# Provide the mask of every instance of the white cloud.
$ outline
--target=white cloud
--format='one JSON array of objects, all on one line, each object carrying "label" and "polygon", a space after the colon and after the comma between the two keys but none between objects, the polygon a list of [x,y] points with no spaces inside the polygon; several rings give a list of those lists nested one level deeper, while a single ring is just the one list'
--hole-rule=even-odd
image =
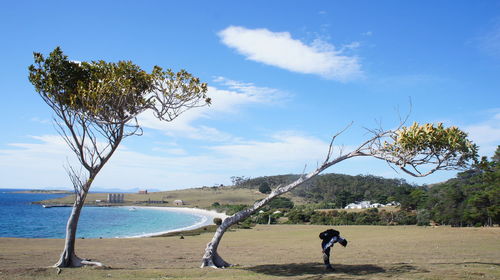
[{"label": "white cloud", "polygon": [[2,179],[0,187],[12,188],[13,187],[46,187],[69,186],[66,173],[63,167],[69,162],[75,163],[76,159],[62,138],[58,135],[45,135],[41,136],[31,136],[30,138],[36,141],[29,143],[12,143],[8,145],[13,148],[4,149],[0,150],[0,175]]},{"label": "white cloud", "polygon": [[[169,189],[176,188],[193,187],[218,183],[229,183],[229,178],[234,175],[254,176],[301,172],[304,164],[308,164],[308,170],[315,168],[317,161],[323,160],[327,149],[327,143],[313,137],[303,136],[298,133],[283,132],[273,136],[267,141],[246,140],[238,144],[208,146],[203,148],[194,155],[180,145],[173,149],[159,151],[157,147],[145,147],[154,150],[155,154],[147,154],[133,150],[122,144],[95,180],[93,186],[101,188],[132,188],[136,187]],[[61,137],[57,135],[47,135],[33,138],[37,143],[17,143],[11,144],[11,148],[0,150],[0,175],[2,179],[0,187],[62,187],[71,188],[70,182],[63,168],[66,158],[70,157],[75,167],[79,166]]]},{"label": "white cloud", "polygon": [[37,117],[33,117],[32,119],[31,117],[31,121],[41,124],[51,124],[51,120],[47,119],[41,119]]},{"label": "white cloud", "polygon": [[213,82],[222,88],[210,86],[207,94],[212,100],[212,105],[199,108],[194,108],[185,112],[172,122],[159,121],[153,116],[151,112],[147,112],[139,117],[140,124],[144,127],[163,131],[169,135],[173,135],[195,139],[201,139],[215,141],[228,141],[234,139],[231,135],[218,130],[216,128],[195,124],[197,120],[215,118],[227,114],[237,114],[243,105],[254,104],[277,104],[287,99],[287,94],[276,89],[265,87],[260,87],[250,83],[246,83],[232,80],[222,77],[217,77]]},{"label": "white cloud", "polygon": [[469,135],[470,139],[480,147],[480,154],[486,156],[491,157],[496,149],[498,144],[500,146],[500,125],[496,125],[491,123],[482,123],[484,124],[479,124],[467,126],[464,127],[464,129]]},{"label": "white cloud", "polygon": [[290,71],[308,74],[316,74],[328,79],[333,79],[341,81],[346,81],[358,77],[361,73],[361,65],[356,57],[343,55],[341,51],[337,51],[334,46],[322,40],[317,39],[310,46],[304,43],[291,37],[290,33],[286,32],[273,32],[266,29],[249,29],[237,26],[231,26],[218,33],[223,43],[228,46],[237,50],[240,54],[245,55],[247,59],[282,68]]},{"label": "white cloud", "polygon": [[[244,139],[235,143],[200,146],[195,153],[178,144],[166,143],[163,148],[153,141],[150,146],[140,148],[148,153],[130,149],[124,142],[102,170],[93,184],[93,188],[144,188],[175,189],[217,184],[228,184],[231,176],[242,175],[251,177],[293,173],[301,173],[306,165],[306,172],[313,170],[324,160],[328,147],[328,142],[296,132],[279,132],[264,140]],[[79,166],[66,144],[59,135],[32,136],[36,143],[11,143],[9,148],[0,150],[0,187],[30,188],[45,187],[61,187],[72,188],[63,167],[68,157],[77,168]],[[354,175],[359,174],[374,174],[379,176],[386,172],[392,177],[409,177],[391,171],[383,161],[361,158],[356,160],[348,160],[325,172],[345,173]],[[352,151],[353,146],[345,146],[344,152]],[[427,180],[437,180],[435,175]],[[336,153],[339,147],[335,147]]]},{"label": "white cloud", "polygon": [[[236,144],[223,145],[211,147],[210,149],[238,164],[247,168],[256,168],[264,166],[285,166],[291,169],[296,168],[306,163],[313,164],[317,161],[325,157],[328,149],[328,143],[312,137],[307,137],[288,132],[283,132],[272,136],[271,141],[249,141]],[[292,171],[298,172],[296,169]]]},{"label": "white cloud", "polygon": [[480,155],[485,156],[492,157],[498,145],[500,145],[500,121],[499,123],[500,115],[500,108],[496,108],[488,111],[489,118],[474,124],[465,125],[461,126],[465,132],[467,132],[469,137],[473,142],[479,146]]}]

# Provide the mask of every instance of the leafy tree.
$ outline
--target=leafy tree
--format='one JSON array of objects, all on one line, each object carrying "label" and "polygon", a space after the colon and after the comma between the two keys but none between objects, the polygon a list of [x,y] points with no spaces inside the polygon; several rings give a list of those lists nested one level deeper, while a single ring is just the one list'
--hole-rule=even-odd
[{"label": "leafy tree", "polygon": [[401,201],[401,208],[408,210],[415,210],[423,207],[425,204],[427,200],[427,193],[424,189],[420,188],[417,188],[412,190],[409,194],[399,201]]},{"label": "leafy tree", "polygon": [[295,224],[307,223],[308,222],[311,220],[311,216],[315,213],[314,212],[310,210],[308,211],[304,211],[301,209],[294,209],[289,212],[288,213],[287,217],[288,217],[290,223]]},{"label": "leafy tree", "polygon": [[259,187],[259,192],[264,193],[262,194],[267,194],[271,192],[271,187],[270,189],[269,183],[265,182],[263,182]]},{"label": "leafy tree", "polygon": [[456,178],[451,179],[444,183],[433,186],[428,192],[427,207],[433,220],[442,224],[449,224],[455,226],[476,226],[491,225],[500,223],[500,171],[498,163],[495,156],[498,155],[500,149],[497,150],[491,161],[484,157],[470,169],[458,174]]},{"label": "leafy tree", "polygon": [[93,262],[77,257],[75,253],[75,241],[79,217],[92,183],[98,174],[114,153],[124,138],[142,133],[136,118],[139,114],[149,109],[161,120],[170,121],[189,108],[203,105],[211,101],[206,96],[207,86],[195,77],[183,70],[177,73],[155,66],[151,73],[147,73],[138,66],[129,61],[120,61],[116,63],[102,61],[80,62],[70,61],[58,46],[46,58],[40,53],[34,53],[34,64],[29,67],[29,79],[43,100],[53,111],[55,115],[54,120],[59,133],[77,157],[81,165],[79,169],[68,164],[67,171],[74,187],[75,200],[66,228],[65,246],[60,258],[55,267],[71,267],[89,264],[102,265],[97,262]]},{"label": "leafy tree", "polygon": [[[312,179],[328,168],[345,160],[356,157],[364,157],[369,156],[383,160],[390,164],[394,165],[412,176],[421,177],[429,175],[436,171],[441,170],[464,168],[477,157],[477,147],[467,139],[467,134],[455,127],[444,128],[442,124],[435,125],[429,124],[420,125],[416,123],[409,127],[401,126],[395,130],[384,131],[380,130],[372,131],[374,135],[349,153],[341,153],[337,158],[332,158],[333,148],[333,142],[340,132],[332,138],[325,160],[316,170],[301,176],[296,180],[286,185],[282,185],[276,188],[265,198],[257,202],[252,206],[225,219],[216,231],[213,238],[207,245],[202,261],[202,267],[227,267],[231,265],[223,260],[217,252],[217,248],[226,230],[232,225],[247,218],[267,204],[274,198],[288,192]],[[406,223],[412,219],[407,216],[402,219],[398,216],[394,219]],[[416,217],[412,218],[416,224]]]},{"label": "leafy tree", "polygon": [[349,191],[343,190],[336,194],[335,197],[335,201],[336,205],[340,208],[344,208],[348,204],[352,202],[354,202],[353,195]]},{"label": "leafy tree", "polygon": [[417,211],[417,225],[422,226],[428,226],[430,223],[430,212],[426,209],[421,209]]},{"label": "leafy tree", "polygon": [[285,208],[290,209],[294,207],[294,203],[288,198],[284,197],[277,197],[270,201],[268,205],[271,209],[276,209]]}]

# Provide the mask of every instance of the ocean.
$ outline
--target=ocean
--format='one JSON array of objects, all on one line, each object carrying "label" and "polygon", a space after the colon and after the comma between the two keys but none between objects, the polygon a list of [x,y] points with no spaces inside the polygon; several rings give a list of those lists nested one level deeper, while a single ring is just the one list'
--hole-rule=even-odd
[{"label": "ocean", "polygon": [[[96,238],[133,237],[189,227],[204,221],[205,217],[188,213],[151,209],[127,207],[84,207],[80,216],[77,233],[77,238]],[[31,204],[31,202],[66,196],[63,194],[16,193],[17,189],[0,189],[0,237],[35,238],[64,238],[66,223],[71,211],[71,207],[62,207],[44,208],[38,204]]]}]

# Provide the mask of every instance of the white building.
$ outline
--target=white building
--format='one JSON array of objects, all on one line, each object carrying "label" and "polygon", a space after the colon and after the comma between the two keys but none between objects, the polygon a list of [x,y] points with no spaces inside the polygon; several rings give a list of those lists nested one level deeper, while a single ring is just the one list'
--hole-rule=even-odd
[{"label": "white building", "polygon": [[344,209],[359,209],[378,208],[388,206],[397,206],[401,205],[399,203],[394,201],[386,205],[379,203],[373,203],[373,204],[369,201],[360,201],[362,202],[352,203],[348,204]]},{"label": "white building", "polygon": [[183,200],[176,200],[172,203],[174,203],[174,205],[179,206],[181,206],[185,204]]}]

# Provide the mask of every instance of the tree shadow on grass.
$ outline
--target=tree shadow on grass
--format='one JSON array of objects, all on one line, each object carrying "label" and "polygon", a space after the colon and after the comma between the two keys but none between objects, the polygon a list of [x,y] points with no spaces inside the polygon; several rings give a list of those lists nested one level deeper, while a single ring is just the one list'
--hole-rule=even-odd
[{"label": "tree shadow on grass", "polygon": [[[329,273],[329,272],[325,270],[324,265],[317,263],[292,263],[290,264],[278,264],[260,265],[252,267],[243,268],[243,269],[263,274],[277,276],[286,276],[315,275]],[[353,275],[366,275],[387,272],[384,268],[375,265],[367,264],[348,265],[340,264],[334,264],[335,271],[332,273],[343,273]]]}]

